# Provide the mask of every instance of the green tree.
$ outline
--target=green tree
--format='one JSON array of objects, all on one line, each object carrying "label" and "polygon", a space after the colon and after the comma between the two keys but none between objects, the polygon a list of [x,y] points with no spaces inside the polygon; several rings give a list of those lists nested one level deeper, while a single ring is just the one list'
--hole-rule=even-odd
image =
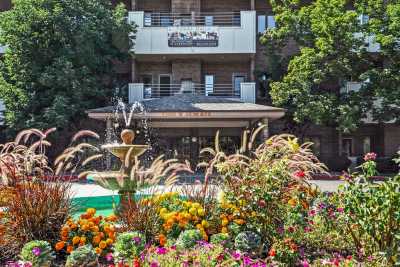
[{"label": "green tree", "polygon": [[107,104],[113,93],[113,85],[115,81],[114,62],[119,61],[127,61],[130,57],[130,49],[133,44],[135,26],[128,23],[126,18],[127,12],[123,4],[113,8],[109,0],[14,0],[12,9],[0,14],[0,43],[5,44],[9,47],[0,64],[0,95],[6,106],[6,123],[11,129],[16,130],[28,127],[36,127],[40,128],[72,126],[85,116],[85,110]]},{"label": "green tree", "polygon": [[[295,42],[299,47],[299,52],[290,58],[284,77],[271,83],[270,93],[274,104],[287,108],[290,119],[299,124],[312,123],[331,126],[335,126],[343,132],[351,131],[357,128],[360,124],[361,119],[366,118],[373,111],[374,118],[379,121],[400,120],[399,45],[400,35],[400,5],[397,1],[375,0],[368,0],[358,1],[353,5],[351,1],[341,0],[321,0],[311,1],[287,0],[270,0],[275,14],[277,27],[266,32],[261,38],[262,42],[278,51],[290,42]],[[350,80],[365,81],[358,92],[339,92],[345,82]],[[381,47],[379,53],[369,53],[367,40],[373,38]],[[364,15],[365,21],[360,20],[360,15]]]}]

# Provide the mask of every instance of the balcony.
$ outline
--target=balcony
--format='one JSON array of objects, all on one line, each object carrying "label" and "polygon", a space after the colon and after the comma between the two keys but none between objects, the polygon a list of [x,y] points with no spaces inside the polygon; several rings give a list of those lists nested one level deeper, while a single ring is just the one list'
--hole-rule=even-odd
[{"label": "balcony", "polygon": [[255,103],[256,94],[255,93],[255,83],[241,83],[239,88],[233,88],[232,84],[216,84],[210,85],[190,83],[174,84],[153,84],[133,83],[129,84],[129,103],[133,103],[137,101],[142,101],[146,99],[152,99],[178,95],[183,94],[225,98],[236,99],[248,103]]},{"label": "balcony", "polygon": [[136,55],[181,54],[252,54],[256,52],[256,11],[225,12],[221,13],[198,13],[186,14],[160,13],[137,11],[129,12],[129,21],[134,22],[137,26],[136,43],[134,49]]}]

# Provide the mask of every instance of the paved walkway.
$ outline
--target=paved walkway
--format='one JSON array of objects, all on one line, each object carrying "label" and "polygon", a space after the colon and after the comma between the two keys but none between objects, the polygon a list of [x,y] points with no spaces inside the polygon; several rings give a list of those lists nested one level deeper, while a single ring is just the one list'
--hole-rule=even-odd
[{"label": "paved walkway", "polygon": [[[105,189],[95,184],[87,184],[73,183],[71,189],[73,197],[91,197],[106,196],[115,195],[118,193],[113,191]],[[201,190],[201,187],[198,185],[176,185],[171,187],[160,186],[156,186],[148,189],[139,191],[139,193],[145,194],[149,194],[157,192],[159,193],[166,192],[178,192],[185,195],[185,191],[188,190],[192,191],[195,190]],[[315,180],[310,182],[318,186],[319,186],[322,191],[336,191],[339,185],[343,183],[342,181],[337,181]],[[212,188],[213,190],[217,190],[217,188]]]}]

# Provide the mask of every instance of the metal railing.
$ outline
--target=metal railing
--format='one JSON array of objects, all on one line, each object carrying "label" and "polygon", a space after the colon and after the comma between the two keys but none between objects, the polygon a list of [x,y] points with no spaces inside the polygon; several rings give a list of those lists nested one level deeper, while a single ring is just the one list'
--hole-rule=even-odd
[{"label": "metal railing", "polygon": [[144,99],[158,98],[183,94],[199,95],[206,96],[225,97],[240,98],[240,88],[233,88],[231,84],[216,84],[210,85],[193,83],[191,84],[145,84],[143,89]]},{"label": "metal railing", "polygon": [[199,13],[195,12],[187,14],[180,13],[158,12],[144,12],[144,27],[159,27],[182,26],[241,26],[241,17],[240,10],[236,12],[203,12]]}]

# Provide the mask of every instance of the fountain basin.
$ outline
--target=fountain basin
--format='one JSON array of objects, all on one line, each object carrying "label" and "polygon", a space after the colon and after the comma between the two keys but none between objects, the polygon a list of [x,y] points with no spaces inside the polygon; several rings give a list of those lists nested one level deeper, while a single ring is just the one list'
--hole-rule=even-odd
[{"label": "fountain basin", "polygon": [[118,157],[124,164],[125,158],[125,157],[130,150],[131,150],[130,156],[130,160],[131,162],[137,157],[143,154],[149,147],[148,145],[136,145],[116,144],[107,144],[100,147],[107,150],[115,156]]},{"label": "fountain basin", "polygon": [[137,187],[136,182],[135,180],[131,180],[129,176],[119,171],[107,171],[105,172],[92,172],[87,175],[87,179],[90,181],[94,181],[97,184],[106,189],[117,191],[133,192],[135,191]]}]

